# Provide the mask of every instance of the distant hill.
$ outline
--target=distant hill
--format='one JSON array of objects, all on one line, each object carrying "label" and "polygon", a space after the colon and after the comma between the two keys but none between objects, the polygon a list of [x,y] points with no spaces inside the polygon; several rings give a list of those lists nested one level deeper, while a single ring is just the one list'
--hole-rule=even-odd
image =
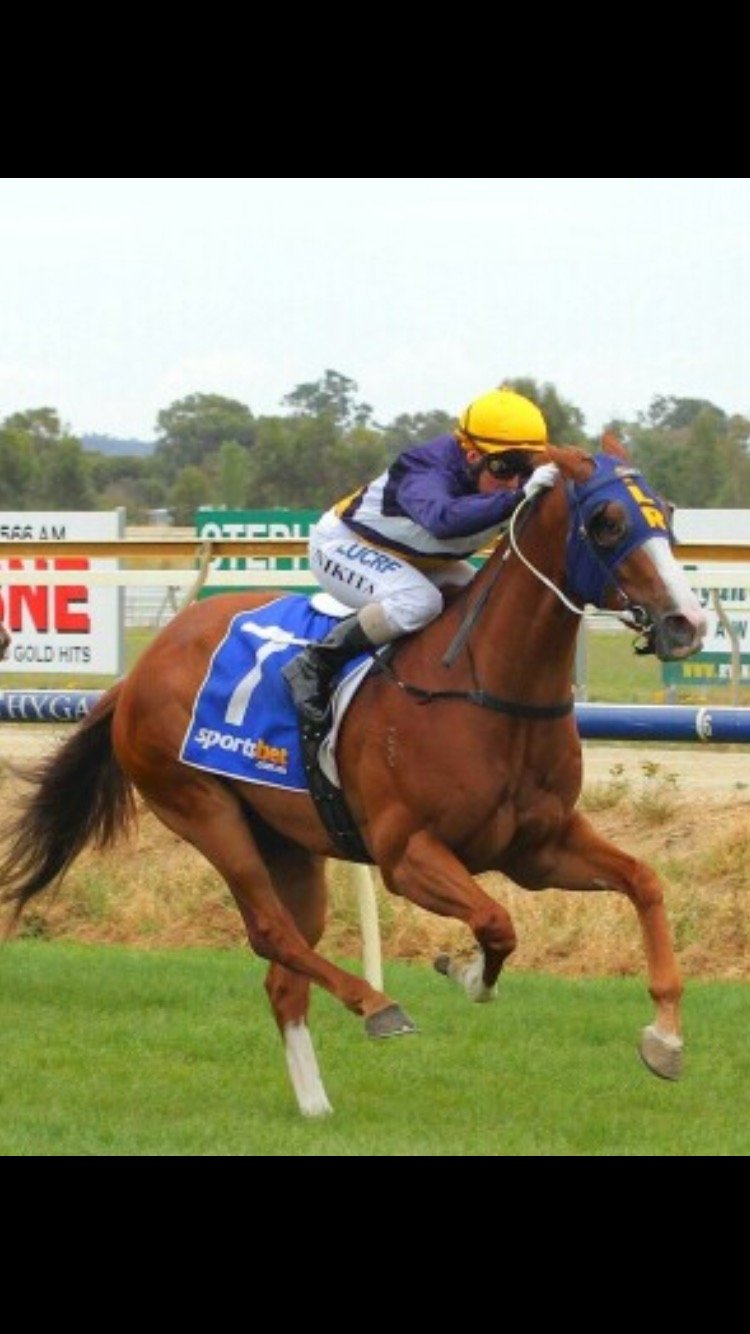
[{"label": "distant hill", "polygon": [[155,441],[144,441],[136,439],[126,439],[116,438],[106,435],[88,434],[81,437],[84,450],[92,452],[99,452],[106,455],[146,456],[152,453],[155,446]]}]

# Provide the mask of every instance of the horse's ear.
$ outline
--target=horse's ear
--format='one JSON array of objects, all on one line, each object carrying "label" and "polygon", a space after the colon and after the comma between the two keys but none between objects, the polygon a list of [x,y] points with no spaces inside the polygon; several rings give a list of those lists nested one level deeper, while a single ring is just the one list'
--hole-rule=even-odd
[{"label": "horse's ear", "polygon": [[619,458],[624,461],[629,461],[630,457],[624,445],[618,437],[613,431],[605,431],[602,437],[601,443],[603,452]]}]

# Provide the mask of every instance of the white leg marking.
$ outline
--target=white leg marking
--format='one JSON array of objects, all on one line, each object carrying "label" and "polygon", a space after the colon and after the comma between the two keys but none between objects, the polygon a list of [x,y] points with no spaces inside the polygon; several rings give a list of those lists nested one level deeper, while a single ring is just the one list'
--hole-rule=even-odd
[{"label": "white leg marking", "polygon": [[286,1024],[284,1031],[285,1052],[288,1071],[301,1113],[306,1116],[318,1116],[333,1112],[327,1097],[320,1076],[318,1066],[309,1031],[305,1022],[301,1020]]},{"label": "white leg marking", "polygon": [[497,986],[487,987],[483,980],[484,958],[482,950],[467,964],[452,961],[449,965],[449,975],[463,987],[471,1002],[486,1003],[497,998]]}]

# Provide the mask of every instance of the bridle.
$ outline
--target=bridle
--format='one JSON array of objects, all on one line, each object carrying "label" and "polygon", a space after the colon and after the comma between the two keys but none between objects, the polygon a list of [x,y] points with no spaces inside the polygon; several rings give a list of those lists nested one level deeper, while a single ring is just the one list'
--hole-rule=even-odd
[{"label": "bridle", "polygon": [[[644,654],[654,652],[654,624],[646,608],[630,600],[617,580],[616,571],[627,555],[655,535],[673,544],[671,510],[666,501],[647,486],[639,469],[600,455],[600,469],[583,483],[566,482],[568,505],[571,517],[566,544],[566,583],[580,602],[574,601],[530,562],[521,550],[516,537],[516,520],[529,501],[524,501],[513,514],[508,532],[509,546],[525,566],[575,615],[616,618],[641,637],[634,644],[635,653]],[[598,544],[591,530],[610,499],[617,499],[623,508],[625,520],[620,536],[604,549]],[[620,609],[601,607],[605,589],[611,584],[621,604]]]},{"label": "bridle", "polygon": [[[615,571],[629,553],[655,534],[633,494],[637,491],[659,516],[659,536],[673,541],[668,505],[650,489],[644,492],[641,471],[600,454],[599,467],[586,482],[565,481],[570,519],[566,545],[566,584],[579,602],[574,601],[524,555],[518,543],[517,530],[529,516],[529,508],[539,497],[525,497],[513,513],[508,529],[508,546],[496,568],[467,609],[458,630],[440,662],[449,668],[463,650],[511,553],[573,614],[615,617],[640,636],[633,647],[639,655],[653,652],[654,625],[647,609],[631,601],[617,582]],[[461,700],[513,716],[535,719],[563,717],[573,710],[573,699],[558,705],[538,706],[501,699],[478,686],[472,691],[432,691],[400,680],[389,663],[395,649],[377,655],[376,664],[403,690],[423,703],[449,699]],[[602,493],[617,486],[617,497],[624,509],[626,519],[621,536],[604,553],[590,531],[611,497]],[[597,607],[607,583],[612,585],[623,605],[619,610]],[[627,490],[627,481],[640,478],[640,487]],[[579,579],[580,569],[585,568],[586,579]]]}]

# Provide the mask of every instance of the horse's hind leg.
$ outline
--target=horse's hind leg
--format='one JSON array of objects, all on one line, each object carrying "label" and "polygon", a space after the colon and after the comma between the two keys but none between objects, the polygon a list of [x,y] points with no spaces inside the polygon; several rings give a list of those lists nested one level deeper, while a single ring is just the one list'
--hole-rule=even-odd
[{"label": "horse's hind leg", "polygon": [[[288,1072],[300,1111],[307,1116],[323,1115],[332,1111],[321,1079],[308,1025],[310,978],[272,961],[267,972],[265,985],[271,1007],[284,1044]],[[310,946],[315,948],[324,932],[327,903],[325,859],[295,845],[274,841],[272,847],[264,840],[263,853],[277,893]]]},{"label": "horse's hind leg", "polygon": [[156,816],[169,828],[200,851],[224,879],[230,889],[244,921],[250,946],[257,955],[325,988],[348,1009],[364,1019],[368,1032],[393,1033],[413,1030],[413,1026],[396,1004],[366,981],[329,962],[311,946],[278,893],[250,827],[248,815],[236,794],[223,782],[165,758],[157,780],[135,772],[132,779]]}]

